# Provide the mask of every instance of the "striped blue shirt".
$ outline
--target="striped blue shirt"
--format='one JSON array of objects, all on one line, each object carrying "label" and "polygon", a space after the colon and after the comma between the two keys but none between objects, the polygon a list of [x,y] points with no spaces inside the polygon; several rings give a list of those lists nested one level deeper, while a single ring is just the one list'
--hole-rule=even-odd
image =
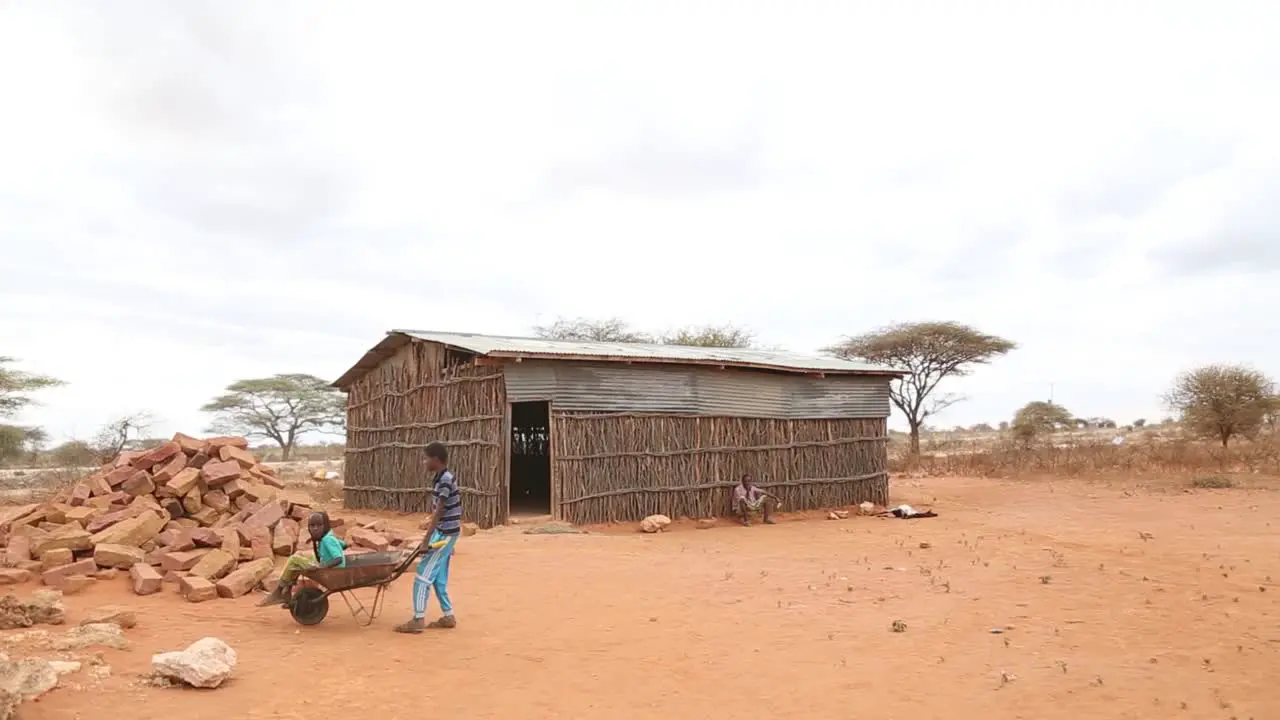
[{"label": "striped blue shirt", "polygon": [[433,496],[437,507],[444,507],[435,529],[445,536],[460,533],[463,510],[460,491],[455,477],[449,470],[441,470],[436,476],[434,482]]}]

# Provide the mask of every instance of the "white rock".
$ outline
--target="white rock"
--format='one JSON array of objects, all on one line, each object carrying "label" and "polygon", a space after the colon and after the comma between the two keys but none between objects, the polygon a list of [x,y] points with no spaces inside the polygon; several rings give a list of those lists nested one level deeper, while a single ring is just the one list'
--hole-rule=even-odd
[{"label": "white rock", "polygon": [[665,515],[657,514],[646,517],[641,521],[640,528],[644,533],[654,533],[662,531],[672,523],[671,519]]},{"label": "white rock", "polygon": [[865,501],[859,504],[859,509],[862,515],[870,515],[874,513],[875,509],[875,505],[869,501]]},{"label": "white rock", "polygon": [[182,651],[167,652],[154,655],[152,659],[153,671],[159,677],[174,679],[195,687],[204,688],[217,688],[232,674],[237,661],[236,652],[222,640],[210,636],[197,641]]},{"label": "white rock", "polygon": [[19,701],[33,700],[57,686],[59,673],[49,661],[31,658],[14,661],[6,659],[0,664],[0,691],[10,694]]}]

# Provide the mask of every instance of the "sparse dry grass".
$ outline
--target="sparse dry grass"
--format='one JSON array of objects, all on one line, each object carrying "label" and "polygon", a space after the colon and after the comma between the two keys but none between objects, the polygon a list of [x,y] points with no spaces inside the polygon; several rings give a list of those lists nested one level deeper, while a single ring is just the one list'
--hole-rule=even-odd
[{"label": "sparse dry grass", "polygon": [[929,448],[914,462],[907,458],[904,446],[891,447],[891,467],[896,472],[933,476],[1005,477],[1036,476],[1080,477],[1120,473],[1137,476],[1185,477],[1190,476],[1223,478],[1229,482],[1232,475],[1280,476],[1280,438],[1270,434],[1254,440],[1233,441],[1228,447],[1165,433],[1128,433],[1122,446],[1109,443],[1115,432],[1100,436],[1055,437],[1053,442],[1040,442],[1029,447],[997,437],[988,437],[985,442],[970,441],[963,447],[948,447],[942,450]]}]

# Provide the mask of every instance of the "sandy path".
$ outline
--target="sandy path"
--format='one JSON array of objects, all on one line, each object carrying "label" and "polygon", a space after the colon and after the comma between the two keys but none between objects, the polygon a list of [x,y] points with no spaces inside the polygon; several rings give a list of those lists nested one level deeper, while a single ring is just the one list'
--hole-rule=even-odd
[{"label": "sandy path", "polygon": [[[109,717],[104,708],[117,708],[133,718],[416,718],[426,714],[478,718],[983,718],[1280,718],[1280,628],[1276,628],[1280,540],[1268,521],[1280,506],[1276,492],[1200,491],[1193,495],[1123,495],[1117,490],[1073,484],[1010,485],[987,481],[950,479],[898,484],[898,496],[913,503],[936,496],[941,518],[918,521],[869,519],[794,521],[771,527],[684,529],[653,537],[630,533],[530,536],[508,527],[463,540],[452,572],[460,629],[411,638],[389,632],[409,606],[410,579],[394,586],[387,614],[369,629],[357,628],[339,601],[323,625],[299,629],[282,610],[256,610],[251,599],[188,605],[170,594],[136,599],[114,583],[68,599],[73,620],[98,604],[127,604],[139,610],[140,626],[128,632],[135,650],[105,652],[116,674],[97,689],[58,690],[24,709],[24,720]],[[151,652],[180,647],[204,635],[219,636],[236,648],[241,660],[235,681],[214,692],[141,687]],[[899,618],[908,625],[904,634],[889,631]]]}]

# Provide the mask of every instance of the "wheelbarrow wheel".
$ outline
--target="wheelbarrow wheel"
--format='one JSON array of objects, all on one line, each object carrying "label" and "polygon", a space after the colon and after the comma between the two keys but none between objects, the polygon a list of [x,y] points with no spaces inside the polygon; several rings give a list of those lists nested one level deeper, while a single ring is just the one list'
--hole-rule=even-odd
[{"label": "wheelbarrow wheel", "polygon": [[315,588],[303,588],[295,594],[290,605],[290,613],[297,623],[306,626],[316,625],[326,617],[329,607],[329,602],[323,591]]}]

